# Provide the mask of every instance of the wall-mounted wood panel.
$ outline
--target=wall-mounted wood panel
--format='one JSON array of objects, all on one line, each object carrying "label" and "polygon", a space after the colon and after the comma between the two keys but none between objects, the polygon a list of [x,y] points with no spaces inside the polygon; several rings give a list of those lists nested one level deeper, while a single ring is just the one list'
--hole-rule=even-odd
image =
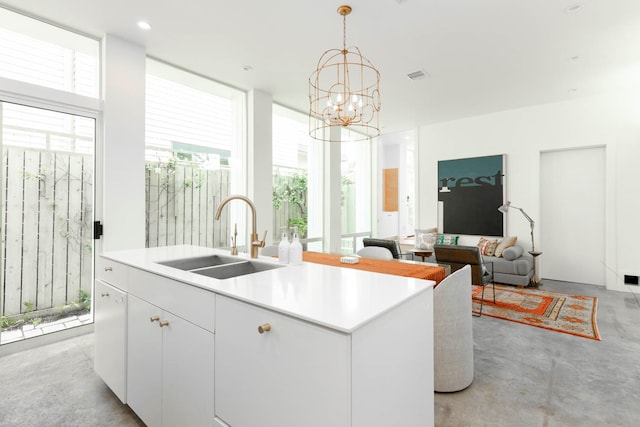
[{"label": "wall-mounted wood panel", "polygon": [[398,168],[391,168],[389,169],[383,169],[383,211],[390,212],[394,212],[398,211]]}]

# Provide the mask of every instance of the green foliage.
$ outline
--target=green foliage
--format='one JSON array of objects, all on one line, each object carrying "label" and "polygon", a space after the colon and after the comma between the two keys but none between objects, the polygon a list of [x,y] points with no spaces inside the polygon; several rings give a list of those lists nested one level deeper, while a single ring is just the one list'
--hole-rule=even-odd
[{"label": "green foliage", "polygon": [[17,320],[13,318],[6,316],[1,316],[0,319],[0,329],[5,329],[9,328],[13,326],[17,323]]},{"label": "green foliage", "polygon": [[80,309],[88,309],[90,308],[91,300],[91,295],[90,293],[82,289],[78,291],[78,300],[72,303],[73,307]]},{"label": "green foliage", "polygon": [[29,312],[34,311],[35,307],[34,303],[30,301],[27,301],[23,302],[24,307],[25,305],[26,312]]},{"label": "green foliage", "polygon": [[307,196],[308,182],[306,173],[296,173],[288,177],[276,175],[273,191],[273,204],[275,209],[279,209],[286,203],[298,209],[300,216],[288,219],[288,226],[297,226],[299,235],[302,239],[307,236],[308,225],[307,200]]}]

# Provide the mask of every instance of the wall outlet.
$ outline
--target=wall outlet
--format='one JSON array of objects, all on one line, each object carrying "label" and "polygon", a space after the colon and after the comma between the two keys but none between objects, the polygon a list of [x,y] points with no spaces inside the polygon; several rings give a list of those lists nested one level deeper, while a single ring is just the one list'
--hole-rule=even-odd
[{"label": "wall outlet", "polygon": [[639,276],[635,275],[624,275],[624,284],[633,285],[639,286]]}]

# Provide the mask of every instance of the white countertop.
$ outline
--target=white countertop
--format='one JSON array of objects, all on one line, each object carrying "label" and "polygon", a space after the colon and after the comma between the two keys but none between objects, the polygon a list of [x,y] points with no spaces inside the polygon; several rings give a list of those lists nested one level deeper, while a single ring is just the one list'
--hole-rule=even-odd
[{"label": "white countertop", "polygon": [[[279,268],[221,280],[161,265],[155,262],[213,254],[229,255],[228,251],[188,245],[175,246],[107,252],[101,255],[105,258],[234,298],[347,333],[351,333],[363,325],[416,295],[431,289],[435,284],[431,281],[310,263],[298,265],[285,265]],[[279,264],[277,260],[271,257],[261,257],[256,261]],[[245,254],[240,254],[239,258],[250,258]]]}]

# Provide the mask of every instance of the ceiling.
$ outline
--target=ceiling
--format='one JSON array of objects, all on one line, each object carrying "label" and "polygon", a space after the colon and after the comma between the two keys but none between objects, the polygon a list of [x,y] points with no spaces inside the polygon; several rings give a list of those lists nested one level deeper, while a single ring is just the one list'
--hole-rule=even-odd
[{"label": "ceiling", "polygon": [[[538,104],[562,101],[622,88],[635,83],[640,75],[640,0],[347,0],[354,10],[347,18],[347,45],[357,45],[363,53],[380,71],[382,108],[379,116],[383,134],[414,128],[422,125]],[[100,38],[106,32],[145,47],[148,55],[241,89],[257,88],[271,93],[275,102],[303,112],[308,111],[308,79],[322,53],[329,48],[340,48],[342,44],[342,17],[335,12],[342,1],[294,0],[182,0],[0,0],[0,5]],[[412,81],[405,75],[418,70],[426,71],[428,78]],[[139,29],[135,23],[143,18],[153,26],[148,32]],[[250,66],[252,71],[244,71],[242,66]]]}]

